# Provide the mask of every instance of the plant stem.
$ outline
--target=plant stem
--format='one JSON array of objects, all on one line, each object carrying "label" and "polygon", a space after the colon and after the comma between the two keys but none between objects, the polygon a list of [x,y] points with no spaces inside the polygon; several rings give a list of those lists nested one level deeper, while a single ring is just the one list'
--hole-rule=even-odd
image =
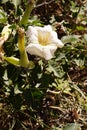
[{"label": "plant stem", "polygon": [[27,54],[25,50],[25,34],[24,29],[20,28],[18,30],[18,44],[20,55],[20,65],[23,67],[28,67],[29,66],[29,62]]},{"label": "plant stem", "polygon": [[20,26],[27,24],[28,20],[29,17],[32,10],[34,6],[34,0],[28,0],[28,4],[26,6],[25,12],[20,22]]}]

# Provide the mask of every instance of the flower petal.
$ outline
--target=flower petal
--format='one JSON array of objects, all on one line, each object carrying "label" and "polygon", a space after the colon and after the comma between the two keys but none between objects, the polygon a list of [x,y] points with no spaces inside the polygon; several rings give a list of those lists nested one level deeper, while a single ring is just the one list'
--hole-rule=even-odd
[{"label": "flower petal", "polygon": [[53,58],[54,54],[55,50],[56,52],[57,46],[49,45],[43,48],[43,55],[44,59],[49,60]]},{"label": "flower petal", "polygon": [[48,32],[52,31],[52,27],[49,25],[45,25],[47,26],[41,27],[35,26],[34,28],[38,31],[42,31],[45,32],[43,31]]},{"label": "flower petal", "polygon": [[32,55],[36,55],[42,57],[43,57],[43,52],[42,47],[38,44],[30,44],[26,47],[26,51],[30,54]]},{"label": "flower petal", "polygon": [[61,40],[58,39],[54,42],[58,44],[56,45],[60,48],[62,48],[64,45]]},{"label": "flower petal", "polygon": [[47,60],[51,60],[49,59],[53,58],[54,54],[55,50],[56,52],[57,46],[50,45],[46,46],[46,47],[39,44],[29,44],[26,49],[27,52],[32,55],[36,55],[41,57]]},{"label": "flower petal", "polygon": [[27,30],[26,34],[28,38],[29,43],[38,43],[38,33],[36,29],[34,27],[30,26],[28,28],[28,32]]},{"label": "flower petal", "polygon": [[50,25],[46,25],[45,27],[44,25],[44,30],[51,32],[52,30],[52,26]]},{"label": "flower petal", "polygon": [[59,40],[56,32],[54,31],[52,31],[50,35],[49,39],[51,43],[52,44],[56,44],[58,46],[56,47],[62,48],[64,45],[61,40]]},{"label": "flower petal", "polygon": [[34,55],[36,55],[41,57],[47,60],[50,60],[52,57],[53,59],[54,53],[59,46],[59,48],[63,47],[63,44],[61,40],[59,40],[56,32],[51,29],[53,28],[49,25],[42,27],[34,26],[36,27],[29,26],[27,33],[28,39],[28,43],[29,43],[27,47],[26,46],[26,50],[29,54]]}]

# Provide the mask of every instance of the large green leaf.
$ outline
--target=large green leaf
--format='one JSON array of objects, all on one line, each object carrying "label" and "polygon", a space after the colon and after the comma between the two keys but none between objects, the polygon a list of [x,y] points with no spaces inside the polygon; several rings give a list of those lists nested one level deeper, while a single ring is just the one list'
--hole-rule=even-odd
[{"label": "large green leaf", "polygon": [[65,130],[81,130],[80,126],[78,125],[80,124],[75,123],[71,123],[67,125],[62,129]]},{"label": "large green leaf", "polygon": [[67,36],[63,36],[61,40],[62,40],[63,43],[75,43],[79,41],[80,35],[69,35]]}]

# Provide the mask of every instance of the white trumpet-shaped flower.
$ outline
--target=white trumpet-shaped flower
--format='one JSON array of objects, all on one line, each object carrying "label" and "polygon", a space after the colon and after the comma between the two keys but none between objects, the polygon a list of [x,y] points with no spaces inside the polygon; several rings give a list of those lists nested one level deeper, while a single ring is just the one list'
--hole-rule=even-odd
[{"label": "white trumpet-shaped flower", "polygon": [[57,49],[59,46],[59,48],[63,47],[63,44],[61,40],[59,40],[56,32],[51,29],[53,28],[49,25],[42,27],[34,26],[36,27],[29,26],[26,34],[28,38],[28,44],[26,48],[26,50],[29,54],[34,55],[40,56],[41,57],[45,59],[46,60],[50,60],[52,57],[53,59],[54,53]]}]

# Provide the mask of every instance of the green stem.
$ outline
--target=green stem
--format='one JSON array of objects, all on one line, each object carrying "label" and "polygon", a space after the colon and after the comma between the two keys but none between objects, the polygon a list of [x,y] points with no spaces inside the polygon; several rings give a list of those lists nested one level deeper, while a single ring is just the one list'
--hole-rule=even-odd
[{"label": "green stem", "polygon": [[32,10],[34,6],[34,0],[29,0],[27,5],[26,6],[25,12],[20,22],[20,26],[23,25],[27,24],[28,20],[29,17]]},{"label": "green stem", "polygon": [[20,55],[20,65],[23,67],[28,67],[29,66],[29,62],[27,54],[25,50],[25,34],[24,29],[20,28],[18,30],[18,44]]}]

